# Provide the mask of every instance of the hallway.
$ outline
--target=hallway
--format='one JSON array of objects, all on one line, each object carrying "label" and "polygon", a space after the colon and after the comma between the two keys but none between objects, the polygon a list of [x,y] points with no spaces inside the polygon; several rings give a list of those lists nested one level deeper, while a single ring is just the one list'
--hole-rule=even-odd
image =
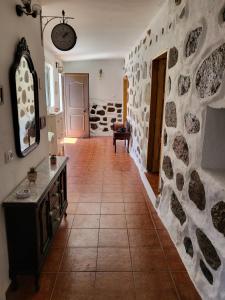
[{"label": "hallway", "polygon": [[112,138],[93,138],[81,140],[67,140],[72,143],[66,145],[66,153],[70,158],[68,166],[68,195],[69,205],[67,210],[68,215],[61,225],[55,238],[49,255],[43,269],[40,292],[33,294],[33,279],[27,278],[20,278],[20,287],[18,291],[8,295],[7,299],[64,300],[74,299],[79,300],[112,300],[116,299],[126,300],[131,299],[143,300],[160,299],[164,300],[182,299],[195,300],[199,298],[167,233],[151,205],[148,210],[145,200],[147,198],[137,169],[132,159],[125,151],[123,143],[118,143],[118,149],[115,155],[112,143]]}]

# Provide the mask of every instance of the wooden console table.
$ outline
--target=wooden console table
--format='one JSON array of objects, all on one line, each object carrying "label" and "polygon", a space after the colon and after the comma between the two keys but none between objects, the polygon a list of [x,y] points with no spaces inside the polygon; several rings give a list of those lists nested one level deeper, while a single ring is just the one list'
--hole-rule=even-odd
[{"label": "wooden console table", "polygon": [[[9,276],[12,281],[13,288],[17,288],[17,275],[22,274],[31,274],[35,276],[35,283],[36,289],[39,289],[39,279],[43,263],[58,227],[64,215],[66,216],[67,200],[67,186],[66,165],[68,158],[64,157],[57,157],[57,165],[51,166],[49,158],[45,159],[37,168],[37,180],[35,184],[29,184],[27,178],[15,189],[3,203],[5,213],[5,217],[7,236],[9,263]],[[16,192],[23,188],[31,189],[31,197],[24,199],[16,199]]]}]

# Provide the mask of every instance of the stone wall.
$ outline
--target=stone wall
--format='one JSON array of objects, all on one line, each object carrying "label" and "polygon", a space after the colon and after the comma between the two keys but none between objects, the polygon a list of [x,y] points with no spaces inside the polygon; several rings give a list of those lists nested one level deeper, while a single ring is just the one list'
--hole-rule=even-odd
[{"label": "stone wall", "polygon": [[112,135],[113,130],[112,132],[113,123],[118,122],[118,123],[122,123],[122,118],[123,114],[122,107],[122,103],[116,102],[112,102],[102,101],[95,99],[91,99],[90,110],[89,109],[90,119],[90,132],[91,136],[107,136]]},{"label": "stone wall", "polygon": [[[225,108],[225,42],[224,38],[225,28],[225,2],[220,0],[182,0],[178,1],[169,0],[152,22],[140,41],[130,52],[126,60],[126,73],[129,79],[129,94],[128,117],[132,126],[131,154],[139,165],[142,170],[146,170],[151,93],[152,60],[167,51],[168,55],[165,98],[164,121],[162,138],[161,181],[161,194],[157,200],[157,211],[169,232],[194,283],[203,299],[225,299],[225,229],[225,172],[224,167],[207,169],[202,168],[202,156],[207,125],[206,113],[208,108],[220,109]],[[217,151],[224,143],[225,138],[221,138],[217,145],[217,149],[212,149],[217,157]],[[217,120],[214,120],[215,126],[217,132]]]}]

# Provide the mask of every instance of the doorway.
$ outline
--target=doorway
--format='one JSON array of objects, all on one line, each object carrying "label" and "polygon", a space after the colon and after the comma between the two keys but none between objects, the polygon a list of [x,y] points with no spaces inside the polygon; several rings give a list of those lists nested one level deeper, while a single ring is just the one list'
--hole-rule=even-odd
[{"label": "doorway", "polygon": [[167,58],[167,52],[152,61],[152,83],[150,111],[149,133],[148,148],[147,165],[147,169],[148,173],[146,175],[156,195],[159,193],[159,176],[161,153],[161,144],[162,136],[163,116],[164,107],[165,85],[166,76]]},{"label": "doorway", "polygon": [[82,138],[90,138],[89,115],[89,74],[71,73],[66,73],[64,77],[65,102],[65,115],[66,133],[67,137]]}]

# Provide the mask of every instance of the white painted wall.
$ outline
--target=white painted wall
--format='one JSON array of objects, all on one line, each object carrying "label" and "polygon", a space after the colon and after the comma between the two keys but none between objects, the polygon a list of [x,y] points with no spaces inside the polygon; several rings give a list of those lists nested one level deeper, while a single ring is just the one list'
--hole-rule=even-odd
[{"label": "white painted wall", "polygon": [[[120,59],[116,59],[112,60],[95,60],[64,62],[64,73],[89,73],[89,83],[90,103],[94,102],[95,99],[104,102],[122,102],[123,79],[124,73],[123,69],[124,65],[124,60]],[[99,77],[99,71],[101,68],[103,71],[103,75],[101,79]]]},{"label": "white painted wall", "polygon": [[[39,100],[40,116],[46,115],[46,110],[44,88],[44,57],[43,48],[41,44],[39,19],[24,16],[20,18],[16,15],[15,6],[19,2],[15,0],[1,1],[0,19],[2,26],[0,26],[0,36],[2,41],[0,55],[0,64],[1,68],[0,77],[0,85],[2,85],[4,90],[4,105],[0,106],[0,203],[25,176],[29,168],[36,165],[45,157],[48,152],[47,133],[47,129],[41,130],[41,141],[39,147],[26,157],[22,159],[16,157],[10,164],[5,164],[4,159],[4,152],[11,148],[15,154],[14,136],[9,81],[9,69],[13,61],[15,51],[17,44],[22,37],[25,37],[29,46],[34,65],[41,83],[39,91]],[[8,259],[6,237],[3,208],[1,206],[0,211],[0,300],[5,299],[5,292],[9,285],[8,272]]]}]

